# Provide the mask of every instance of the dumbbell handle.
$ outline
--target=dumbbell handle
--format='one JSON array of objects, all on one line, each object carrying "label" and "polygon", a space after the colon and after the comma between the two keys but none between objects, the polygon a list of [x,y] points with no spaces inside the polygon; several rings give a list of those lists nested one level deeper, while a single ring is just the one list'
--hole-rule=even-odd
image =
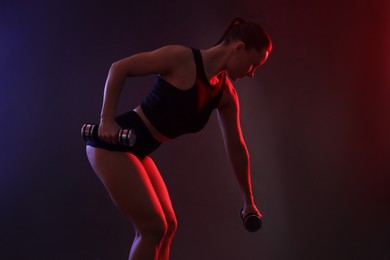
[{"label": "dumbbell handle", "polygon": [[[136,139],[135,131],[132,129],[128,129],[124,128],[126,129],[120,129],[119,133],[118,134],[118,143],[123,146],[131,147],[135,145]],[[82,138],[86,141],[98,141],[100,140],[98,136],[98,127],[100,127],[96,124],[91,124],[87,123],[82,126],[81,130],[81,134]]]}]

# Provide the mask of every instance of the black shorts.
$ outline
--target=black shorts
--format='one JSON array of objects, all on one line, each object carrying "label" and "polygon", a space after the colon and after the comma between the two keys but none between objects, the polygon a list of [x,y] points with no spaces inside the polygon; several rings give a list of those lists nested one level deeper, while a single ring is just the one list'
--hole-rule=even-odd
[{"label": "black shorts", "polygon": [[154,151],[161,145],[161,142],[155,140],[150,132],[143,122],[139,115],[134,111],[130,111],[116,117],[117,123],[123,128],[132,129],[135,133],[136,137],[136,141],[134,145],[130,147],[119,145],[109,144],[98,140],[96,141],[88,141],[87,145],[94,147],[102,148],[111,151],[130,152],[135,155],[141,160]]}]

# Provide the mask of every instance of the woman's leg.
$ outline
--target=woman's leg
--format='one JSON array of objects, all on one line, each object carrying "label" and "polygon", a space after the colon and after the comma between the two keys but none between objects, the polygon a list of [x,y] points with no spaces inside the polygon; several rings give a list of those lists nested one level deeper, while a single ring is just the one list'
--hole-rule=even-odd
[{"label": "woman's leg", "polygon": [[147,172],[156,193],[160,201],[160,203],[164,212],[166,221],[168,226],[167,231],[163,239],[159,253],[159,260],[165,260],[169,259],[170,247],[172,240],[177,228],[177,221],[175,213],[173,209],[170,197],[164,181],[157,167],[153,161],[150,157],[146,157],[142,162],[143,165]]},{"label": "woman's leg", "polygon": [[135,226],[138,234],[135,240],[130,253],[129,259],[149,260],[153,260],[157,259],[160,247],[167,231],[167,223],[164,212],[162,207],[147,173],[144,167],[137,157],[129,153],[113,152],[98,148],[87,146],[87,152],[88,158],[94,170],[108,191],[114,203],[122,212]]}]

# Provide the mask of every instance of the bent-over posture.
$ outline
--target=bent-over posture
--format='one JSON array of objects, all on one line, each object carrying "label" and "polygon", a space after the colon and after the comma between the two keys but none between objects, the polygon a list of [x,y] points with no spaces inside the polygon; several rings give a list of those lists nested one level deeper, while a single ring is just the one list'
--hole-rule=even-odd
[{"label": "bent-over posture", "polygon": [[[202,50],[176,45],[169,45],[150,52],[139,53],[114,63],[109,72],[105,86],[103,103],[98,133],[99,141],[88,141],[86,150],[89,162],[104,185],[117,208],[134,224],[136,234],[128,259],[146,260],[151,259],[168,259],[171,242],[177,227],[177,221],[165,183],[149,154],[156,150],[161,144],[184,134],[197,132],[204,127],[215,108],[218,112],[218,118],[228,156],[242,193],[243,205],[243,215],[250,213],[261,215],[255,204],[252,192],[250,173],[249,154],[240,128],[239,107],[239,99],[231,82],[244,77],[253,77],[256,69],[265,62],[272,48],[271,40],[268,35],[259,25],[236,18],[230,24],[218,43],[211,48]],[[126,113],[116,116],[116,109],[122,88],[127,78],[157,73],[153,89],[140,105]],[[121,128],[132,128],[136,135],[135,145],[130,147],[118,145],[118,133]]]}]

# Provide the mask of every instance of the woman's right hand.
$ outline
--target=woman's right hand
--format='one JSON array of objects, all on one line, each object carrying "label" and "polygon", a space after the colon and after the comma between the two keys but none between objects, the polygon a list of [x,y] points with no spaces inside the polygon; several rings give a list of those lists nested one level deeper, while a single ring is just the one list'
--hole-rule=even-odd
[{"label": "woman's right hand", "polygon": [[117,123],[114,118],[112,118],[106,119],[105,117],[105,119],[101,119],[100,124],[98,130],[98,135],[100,140],[107,143],[112,144],[118,144],[118,134],[121,128]]}]

